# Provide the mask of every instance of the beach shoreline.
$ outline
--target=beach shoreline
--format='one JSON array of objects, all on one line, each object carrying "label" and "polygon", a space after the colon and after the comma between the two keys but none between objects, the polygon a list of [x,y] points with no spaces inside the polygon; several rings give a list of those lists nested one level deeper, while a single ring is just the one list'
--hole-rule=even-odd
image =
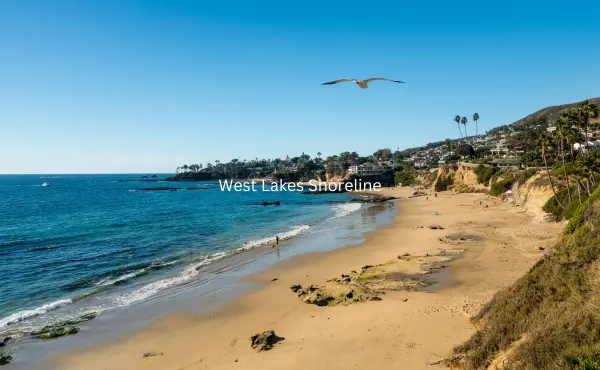
[{"label": "beach shoreline", "polygon": [[[367,233],[365,243],[329,251],[299,255],[242,280],[246,282],[259,283],[260,287],[227,302],[217,310],[205,314],[173,313],[149,324],[146,328],[111,343],[80,350],[55,353],[46,362],[49,369],[150,369],[261,368],[265,369],[298,368],[379,368],[400,367],[414,369],[429,368],[474,331],[468,320],[494,292],[514,281],[544,254],[535,247],[542,246],[546,250],[554,243],[560,224],[541,224],[532,228],[531,217],[518,207],[513,207],[481,194],[455,194],[444,192],[437,197],[409,198],[413,189],[384,188],[377,194],[400,197],[392,224]],[[320,307],[302,302],[289,288],[295,284],[305,286],[325,284],[327,280],[367,265],[376,265],[398,260],[398,256],[407,254],[416,257],[400,267],[407,273],[419,273],[428,258],[451,248],[464,251],[445,268],[433,290],[402,290],[385,292],[382,300],[330,307]],[[269,329],[286,338],[271,351],[258,353],[250,348],[249,337]],[[443,239],[449,235],[474,236],[463,240]],[[430,224],[441,225],[444,229],[429,229]]]}]

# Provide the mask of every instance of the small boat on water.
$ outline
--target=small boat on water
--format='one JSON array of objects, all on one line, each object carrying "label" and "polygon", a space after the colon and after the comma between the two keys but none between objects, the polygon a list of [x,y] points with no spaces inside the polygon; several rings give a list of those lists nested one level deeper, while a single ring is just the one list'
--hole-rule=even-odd
[{"label": "small boat on water", "polygon": [[50,183],[46,182],[45,182],[40,186],[44,187],[48,187],[51,186]]}]

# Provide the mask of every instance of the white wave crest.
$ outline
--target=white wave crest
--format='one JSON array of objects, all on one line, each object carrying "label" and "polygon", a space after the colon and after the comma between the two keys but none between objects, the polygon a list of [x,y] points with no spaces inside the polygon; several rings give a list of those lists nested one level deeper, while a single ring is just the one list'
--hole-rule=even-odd
[{"label": "white wave crest", "polygon": [[331,218],[337,218],[346,216],[355,212],[356,212],[361,209],[362,205],[361,203],[342,203],[344,204],[339,204],[332,207],[333,211],[334,209],[335,214],[336,215]]},{"label": "white wave crest", "polygon": [[143,300],[167,288],[185,283],[199,274],[198,269],[202,266],[206,265],[223,258],[229,255],[225,252],[220,252],[206,257],[199,262],[188,266],[178,275],[173,277],[162,279],[148,284],[132,292],[117,298],[119,305],[124,306]]},{"label": "white wave crest", "polygon": [[[124,295],[117,298],[119,305],[124,306],[146,299],[167,288],[186,283],[198,275],[200,267],[207,265],[224,258],[259,246],[275,242],[275,237],[266,238],[249,242],[242,247],[236,250],[227,252],[219,252],[203,258],[198,262],[188,266],[178,275],[173,277],[167,278],[150,283],[130,293]],[[299,225],[286,232],[278,234],[280,240],[284,240],[289,239],[309,229],[309,225]]]},{"label": "white wave crest", "polygon": [[115,278],[107,278],[100,280],[97,284],[96,282],[96,286],[107,286],[122,282],[124,282],[136,277],[140,274],[144,273],[146,269],[142,269],[142,270],[123,275]]},{"label": "white wave crest", "polygon": [[49,303],[37,308],[33,309],[20,311],[13,314],[1,320],[0,321],[0,328],[23,321],[24,320],[35,317],[56,309],[63,306],[73,303],[72,299],[65,299]]},{"label": "white wave crest", "polygon": [[[309,225],[295,225],[292,229],[288,231],[283,233],[277,234],[280,240],[284,240],[289,239],[309,229]],[[263,245],[274,243],[276,242],[276,236],[266,238],[252,241],[247,243],[241,248],[238,250],[248,250]]]}]

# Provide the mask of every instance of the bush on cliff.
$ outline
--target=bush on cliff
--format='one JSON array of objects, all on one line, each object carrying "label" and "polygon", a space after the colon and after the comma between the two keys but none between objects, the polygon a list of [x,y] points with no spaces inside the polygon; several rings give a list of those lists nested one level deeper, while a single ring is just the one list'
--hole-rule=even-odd
[{"label": "bush on cliff", "polygon": [[449,361],[451,365],[467,370],[488,368],[501,352],[506,358],[501,365],[505,369],[600,369],[600,231],[596,226],[600,220],[600,189],[596,191],[574,214],[567,228],[567,233],[554,250],[534,265],[531,270],[509,287],[497,293],[472,320],[479,325],[478,331],[468,340],[454,349],[454,355]]},{"label": "bush on cliff", "polygon": [[490,194],[496,196],[505,193],[510,187],[512,183],[512,180],[508,179],[504,179],[506,180],[501,180],[493,184],[490,191]]},{"label": "bush on cliff", "polygon": [[414,172],[410,171],[404,171],[400,172],[396,172],[394,179],[395,183],[397,184],[401,184],[405,185],[414,184],[416,179],[415,174]]},{"label": "bush on cliff", "polygon": [[477,175],[477,179],[478,183],[485,185],[489,185],[490,180],[495,173],[498,172],[498,168],[481,165],[479,165],[473,169],[474,173]]}]

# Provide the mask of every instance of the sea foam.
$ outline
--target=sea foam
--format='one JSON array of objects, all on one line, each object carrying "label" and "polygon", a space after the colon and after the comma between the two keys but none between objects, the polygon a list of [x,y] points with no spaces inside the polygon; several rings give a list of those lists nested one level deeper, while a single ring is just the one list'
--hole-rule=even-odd
[{"label": "sea foam", "polygon": [[55,301],[34,309],[24,310],[17,312],[5,318],[0,320],[0,328],[20,322],[27,319],[35,317],[56,309],[63,306],[73,303],[72,299],[64,299]]}]

